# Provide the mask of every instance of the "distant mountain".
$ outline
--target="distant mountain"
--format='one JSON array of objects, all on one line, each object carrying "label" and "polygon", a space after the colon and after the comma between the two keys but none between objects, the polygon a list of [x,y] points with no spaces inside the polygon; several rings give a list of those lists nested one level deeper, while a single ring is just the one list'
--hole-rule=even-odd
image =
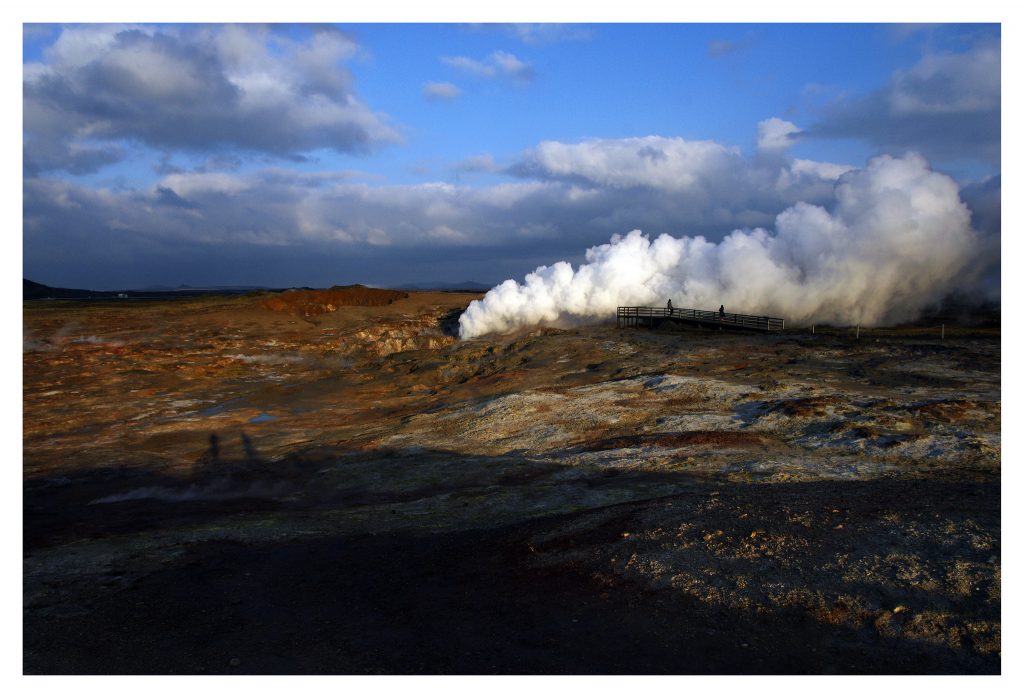
[{"label": "distant mountain", "polygon": [[80,289],[73,289],[47,286],[27,279],[23,279],[23,298],[27,300],[46,299],[75,299],[117,297],[118,292],[105,292]]},{"label": "distant mountain", "polygon": [[[155,285],[140,289],[130,289],[115,291],[101,291],[53,287],[23,278],[23,300],[60,299],[151,298],[186,297],[208,295],[231,295],[262,291],[277,292],[287,289],[258,286],[215,286],[197,287],[182,285],[175,287]],[[470,281],[455,283],[443,282],[410,284],[396,287],[397,290],[484,292],[490,289],[491,285]],[[334,286],[328,290],[369,288],[359,284],[343,286]],[[316,290],[305,286],[291,289]]]},{"label": "distant mountain", "polygon": [[453,291],[482,292],[490,290],[494,284],[488,284],[472,281],[465,281],[456,283],[448,282],[424,282],[413,284],[406,284],[396,287],[405,290],[420,290]]},{"label": "distant mountain", "polygon": [[253,286],[219,286],[202,288],[182,286],[176,288],[157,286],[139,290],[101,291],[53,287],[23,278],[23,300],[55,299],[60,300],[99,299],[110,298],[149,298],[190,297],[206,295],[241,294],[256,291],[273,291],[282,290]]},{"label": "distant mountain", "polygon": [[248,285],[225,285],[193,286],[186,284],[181,284],[175,287],[158,285],[150,286],[135,290],[143,292],[166,292],[189,291],[245,291],[271,290],[267,286]]}]

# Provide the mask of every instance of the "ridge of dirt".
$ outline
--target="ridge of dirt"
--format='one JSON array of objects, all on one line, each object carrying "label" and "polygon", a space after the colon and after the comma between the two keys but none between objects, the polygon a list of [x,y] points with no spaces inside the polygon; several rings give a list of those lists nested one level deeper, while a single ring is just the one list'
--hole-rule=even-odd
[{"label": "ridge of dirt", "polygon": [[366,287],[361,285],[335,286],[325,290],[313,290],[305,289],[284,291],[261,301],[261,305],[270,310],[308,317],[333,312],[344,306],[360,306],[373,307],[387,305],[410,296],[406,292]]}]

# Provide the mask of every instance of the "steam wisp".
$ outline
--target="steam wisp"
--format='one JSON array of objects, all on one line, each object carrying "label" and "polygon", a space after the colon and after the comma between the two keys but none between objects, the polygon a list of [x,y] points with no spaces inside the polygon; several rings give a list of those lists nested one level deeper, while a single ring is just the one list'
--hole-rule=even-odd
[{"label": "steam wisp", "polygon": [[764,229],[736,230],[717,243],[698,237],[659,236],[653,241],[637,229],[586,251],[586,262],[576,270],[564,260],[527,274],[523,283],[507,280],[470,305],[458,321],[463,339],[536,325],[567,326],[612,317],[618,305],[664,305],[670,297],[676,307],[714,309],[723,303],[728,311],[779,316],[796,325],[811,322],[870,326],[911,320],[953,289],[968,287],[981,267],[979,237],[970,224],[970,212],[960,199],[957,184],[948,176],[932,171],[922,157],[912,154],[902,157],[881,156],[871,160],[865,168],[849,172],[838,179],[833,210],[800,202],[777,215],[773,232]]}]

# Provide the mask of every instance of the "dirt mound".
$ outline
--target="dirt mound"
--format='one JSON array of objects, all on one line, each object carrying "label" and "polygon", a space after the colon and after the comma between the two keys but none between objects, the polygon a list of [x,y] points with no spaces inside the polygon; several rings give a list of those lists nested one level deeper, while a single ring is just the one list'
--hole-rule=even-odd
[{"label": "dirt mound", "polygon": [[262,301],[261,306],[274,311],[286,312],[307,317],[332,312],[343,306],[382,306],[408,297],[408,293],[385,289],[370,288],[362,285],[352,285],[348,286],[337,286],[324,290],[298,290],[286,291]]}]

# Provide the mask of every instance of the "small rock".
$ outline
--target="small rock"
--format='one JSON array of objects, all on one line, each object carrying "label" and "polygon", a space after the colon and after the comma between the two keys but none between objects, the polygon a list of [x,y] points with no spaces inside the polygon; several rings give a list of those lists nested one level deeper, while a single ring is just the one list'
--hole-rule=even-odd
[{"label": "small rock", "polygon": [[907,607],[903,606],[904,605],[899,605],[894,608],[893,611],[894,614],[899,614],[903,613],[907,611]]},{"label": "small rock", "polygon": [[229,664],[232,667],[238,667],[241,665],[241,661],[239,658],[235,657],[230,659]]}]

